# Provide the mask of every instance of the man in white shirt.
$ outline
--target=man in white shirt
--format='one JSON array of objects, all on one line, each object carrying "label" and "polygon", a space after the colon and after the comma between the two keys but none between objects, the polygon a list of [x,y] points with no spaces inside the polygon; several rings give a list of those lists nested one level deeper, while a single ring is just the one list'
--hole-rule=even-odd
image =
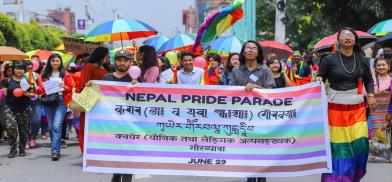
[{"label": "man in white shirt", "polygon": [[192,53],[188,51],[185,51],[180,53],[180,59],[182,67],[182,69],[177,72],[176,79],[176,83],[179,84],[185,84],[200,85],[204,85],[204,70],[193,65],[194,62]]}]

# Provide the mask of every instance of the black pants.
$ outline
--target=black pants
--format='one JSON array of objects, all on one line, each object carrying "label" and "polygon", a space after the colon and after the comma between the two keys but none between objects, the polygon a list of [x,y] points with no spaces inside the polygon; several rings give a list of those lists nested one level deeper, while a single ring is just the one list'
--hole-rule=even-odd
[{"label": "black pants", "polygon": [[132,174],[113,174],[113,176],[111,182],[131,182],[132,180]]},{"label": "black pants", "polygon": [[260,177],[256,178],[247,178],[247,182],[266,182],[266,178],[264,177]]}]

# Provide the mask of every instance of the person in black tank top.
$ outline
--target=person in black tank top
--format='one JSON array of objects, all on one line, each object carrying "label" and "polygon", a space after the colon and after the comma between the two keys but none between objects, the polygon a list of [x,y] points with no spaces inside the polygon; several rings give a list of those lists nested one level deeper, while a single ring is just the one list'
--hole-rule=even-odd
[{"label": "person in black tank top", "polygon": [[268,60],[267,65],[271,70],[272,71],[275,82],[275,87],[273,88],[279,88],[290,87],[291,85],[291,84],[287,75],[285,65],[283,69],[283,67],[282,63],[276,58],[272,58]]}]

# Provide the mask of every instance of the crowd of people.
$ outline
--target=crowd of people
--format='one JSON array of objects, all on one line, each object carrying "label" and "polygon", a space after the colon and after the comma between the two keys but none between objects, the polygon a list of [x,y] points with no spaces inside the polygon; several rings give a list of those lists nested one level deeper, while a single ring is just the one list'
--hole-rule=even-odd
[{"label": "crowd of people", "polygon": [[[228,85],[243,86],[245,90],[250,91],[254,89],[271,89],[295,86],[317,81],[323,81],[328,83],[328,111],[331,142],[333,173],[322,175],[322,181],[358,181],[366,174],[366,166],[368,159],[372,161],[380,157],[392,162],[390,145],[391,141],[390,116],[391,78],[390,68],[392,51],[387,48],[373,47],[373,54],[367,57],[358,45],[359,41],[357,34],[351,28],[342,28],[338,34],[338,40],[340,47],[339,51],[320,54],[311,52],[302,54],[297,53],[288,59],[282,59],[274,53],[270,53],[264,56],[262,47],[257,41],[248,41],[244,43],[240,53],[232,53],[226,58],[216,54],[210,54],[202,55],[208,63],[203,67],[195,67],[194,62],[194,54],[186,50],[179,53],[179,62],[172,64],[164,55],[159,55],[153,47],[144,45],[133,55],[126,50],[117,51],[112,62],[109,58],[109,50],[104,47],[98,47],[91,54],[87,53],[77,55],[73,65],[64,65],[61,56],[57,54],[51,55],[46,63],[37,56],[32,56],[31,61],[14,61],[2,64],[1,77],[1,87],[5,95],[1,102],[0,116],[1,128],[0,135],[3,140],[7,139],[11,148],[8,157],[26,156],[26,149],[35,148],[38,134],[43,138],[49,133],[51,144],[51,160],[56,161],[61,158],[61,148],[66,146],[66,142],[71,126],[75,128],[79,141],[81,152],[83,152],[85,113],[70,110],[68,106],[71,102],[73,93],[80,93],[86,85],[91,84],[91,80],[103,80],[136,83],[213,85]],[[53,94],[46,94],[43,84],[51,80],[60,80],[61,91]],[[128,73],[129,66],[140,66],[141,74],[138,79],[132,79]],[[132,175],[115,174],[112,181],[116,181],[120,178],[132,178]],[[27,82],[29,87],[19,94],[22,82]],[[33,61],[40,62],[39,69],[33,70]],[[248,181],[265,181],[265,178],[249,178]],[[166,79],[169,74],[171,79]]]}]

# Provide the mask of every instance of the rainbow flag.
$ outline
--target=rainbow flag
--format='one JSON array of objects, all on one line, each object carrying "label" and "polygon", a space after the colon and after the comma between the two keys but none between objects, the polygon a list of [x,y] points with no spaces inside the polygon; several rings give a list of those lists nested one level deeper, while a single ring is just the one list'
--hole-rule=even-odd
[{"label": "rainbow flag", "polygon": [[83,157],[83,171],[88,172],[134,174],[176,175],[242,177],[254,177],[258,176],[277,177],[299,176],[332,172],[331,156],[327,115],[327,100],[324,88],[319,81],[302,86],[279,89],[257,90],[250,92],[239,86],[211,86],[164,84],[165,85],[143,83],[132,86],[127,83],[120,82],[94,81],[101,89],[100,97],[94,108],[86,114],[86,139]]},{"label": "rainbow flag", "polygon": [[200,26],[193,48],[193,51],[197,51],[195,50],[201,45],[199,44],[203,44],[207,43],[220,36],[237,21],[243,17],[244,15],[242,8],[242,7],[244,0],[237,0],[231,5],[233,6],[226,7],[220,10],[219,10],[212,14],[207,17],[205,22]]}]

